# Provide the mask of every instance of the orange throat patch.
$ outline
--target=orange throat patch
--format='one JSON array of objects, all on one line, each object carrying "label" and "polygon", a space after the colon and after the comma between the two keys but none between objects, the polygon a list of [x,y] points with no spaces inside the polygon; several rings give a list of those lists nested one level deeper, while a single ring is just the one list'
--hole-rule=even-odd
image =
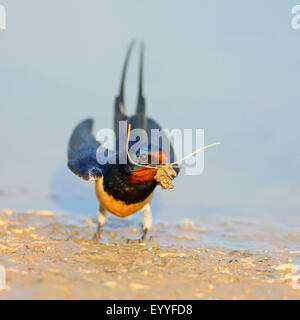
[{"label": "orange throat patch", "polygon": [[157,170],[155,169],[143,167],[138,167],[132,172],[129,178],[131,182],[135,184],[140,183],[152,183],[156,174]]}]

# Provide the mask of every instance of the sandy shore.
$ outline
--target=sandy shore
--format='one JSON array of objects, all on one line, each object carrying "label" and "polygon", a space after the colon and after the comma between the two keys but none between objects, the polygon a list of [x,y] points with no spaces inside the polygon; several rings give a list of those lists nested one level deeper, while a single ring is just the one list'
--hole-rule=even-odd
[{"label": "sandy shore", "polygon": [[190,228],[200,232],[200,228],[190,223],[179,225],[177,240],[167,239],[168,233],[163,233],[154,227],[152,238],[143,243],[138,242],[139,231],[136,227],[118,228],[104,231],[102,240],[98,242],[91,240],[96,227],[89,218],[86,223],[75,225],[62,225],[52,212],[43,211],[18,214],[9,210],[1,210],[0,215],[0,264],[4,266],[6,271],[6,288],[0,291],[0,299],[152,299],[300,299],[297,267],[295,263],[300,257],[300,251],[291,251],[286,248],[270,251],[254,252],[214,248],[207,248],[204,243],[199,247],[183,245],[180,240],[188,240]]}]

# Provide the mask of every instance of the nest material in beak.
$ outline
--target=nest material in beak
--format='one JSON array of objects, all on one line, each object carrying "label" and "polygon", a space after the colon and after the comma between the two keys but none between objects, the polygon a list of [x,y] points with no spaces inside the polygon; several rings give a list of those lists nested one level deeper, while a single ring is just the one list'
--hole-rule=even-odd
[{"label": "nest material in beak", "polygon": [[161,186],[162,189],[173,189],[174,187],[171,183],[174,177],[175,178],[177,174],[175,170],[173,168],[171,164],[165,164],[163,165],[159,165],[156,174],[154,178]]}]

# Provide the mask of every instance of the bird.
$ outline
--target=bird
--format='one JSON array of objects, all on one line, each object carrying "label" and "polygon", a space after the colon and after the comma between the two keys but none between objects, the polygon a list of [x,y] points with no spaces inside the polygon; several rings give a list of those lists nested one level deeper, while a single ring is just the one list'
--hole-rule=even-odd
[{"label": "bird", "polygon": [[[155,188],[160,184],[156,177],[158,167],[165,163],[172,163],[175,159],[174,149],[170,141],[160,125],[154,120],[146,115],[146,102],[143,91],[144,42],[140,43],[138,92],[137,105],[134,115],[128,116],[126,108],[124,89],[128,63],[136,41],[132,41],[127,51],[121,77],[121,81],[119,93],[115,98],[113,126],[116,137],[114,156],[115,161],[98,161],[97,152],[101,151],[108,152],[96,139],[92,132],[93,128],[93,119],[86,119],[79,123],[72,132],[68,145],[68,168],[76,175],[82,179],[95,182],[95,191],[99,202],[98,217],[98,225],[94,237],[96,241],[100,239],[103,227],[106,222],[108,212],[123,218],[142,210],[144,218],[141,240],[145,240],[146,236],[152,225],[151,203]],[[148,139],[146,143],[141,142],[135,153],[136,161],[129,158],[127,143],[132,146],[134,142],[128,142],[129,134],[128,129],[129,125],[131,129],[143,129],[147,134]],[[157,130],[166,144],[160,140],[154,144],[150,137],[153,129]],[[126,125],[125,133],[120,132],[120,123],[125,121]],[[169,180],[173,180],[179,172],[179,167],[174,167],[175,174]],[[121,163],[120,159],[125,157],[126,161]],[[156,165],[149,165],[153,159]]]}]

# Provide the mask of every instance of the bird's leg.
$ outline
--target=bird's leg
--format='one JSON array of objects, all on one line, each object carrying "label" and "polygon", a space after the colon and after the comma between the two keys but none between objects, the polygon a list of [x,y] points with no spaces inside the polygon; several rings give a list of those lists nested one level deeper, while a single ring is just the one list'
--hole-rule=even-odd
[{"label": "bird's leg", "polygon": [[144,217],[143,234],[141,240],[145,240],[146,236],[146,235],[148,231],[152,226],[152,218],[150,204],[146,204],[143,208],[142,210]]},{"label": "bird's leg", "polygon": [[106,210],[100,203],[98,214],[98,225],[97,230],[94,236],[94,239],[99,240],[100,238],[101,232],[101,228],[106,222]]}]

